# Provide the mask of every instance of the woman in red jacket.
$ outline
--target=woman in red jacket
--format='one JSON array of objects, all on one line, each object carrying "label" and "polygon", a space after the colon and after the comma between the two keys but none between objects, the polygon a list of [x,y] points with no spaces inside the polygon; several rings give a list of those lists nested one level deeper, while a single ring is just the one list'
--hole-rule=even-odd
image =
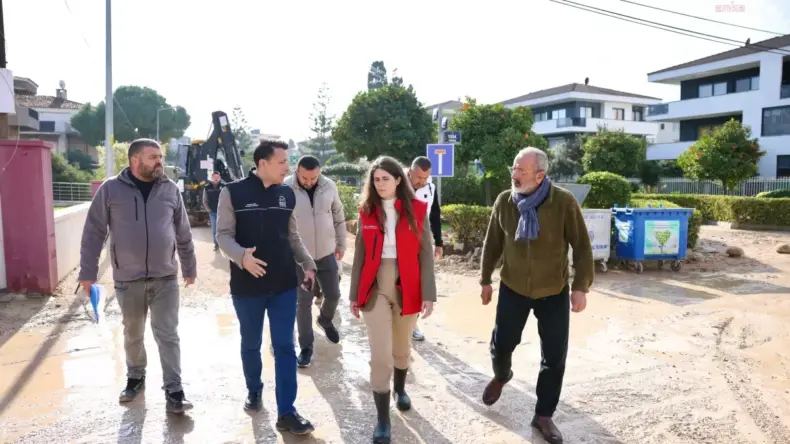
[{"label": "woman in red jacket", "polygon": [[433,245],[427,212],[427,205],[416,198],[402,165],[391,157],[383,156],[375,160],[370,168],[362,191],[351,279],[350,302],[352,314],[359,319],[361,313],[367,329],[371,353],[370,381],[378,414],[378,420],[373,439],[373,443],[390,443],[390,380],[394,379],[392,388],[398,409],[404,411],[411,408],[411,402],[404,388],[410,357],[412,330],[420,313],[425,319],[431,314],[436,297],[436,289],[433,258]]}]

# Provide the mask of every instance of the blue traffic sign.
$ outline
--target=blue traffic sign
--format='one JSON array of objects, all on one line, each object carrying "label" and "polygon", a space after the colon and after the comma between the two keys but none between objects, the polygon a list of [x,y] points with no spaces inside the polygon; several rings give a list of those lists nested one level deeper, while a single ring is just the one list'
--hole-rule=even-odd
[{"label": "blue traffic sign", "polygon": [[447,143],[454,144],[461,143],[461,132],[459,131],[445,131],[444,134],[444,142]]},{"label": "blue traffic sign", "polygon": [[450,144],[427,144],[427,156],[432,164],[432,170],[431,175],[435,177],[454,177],[454,145]]}]

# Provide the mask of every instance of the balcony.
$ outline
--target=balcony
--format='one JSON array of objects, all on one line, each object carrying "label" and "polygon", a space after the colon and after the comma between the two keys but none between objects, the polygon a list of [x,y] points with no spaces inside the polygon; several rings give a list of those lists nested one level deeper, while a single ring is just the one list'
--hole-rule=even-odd
[{"label": "balcony", "polygon": [[532,130],[538,134],[545,135],[559,134],[573,132],[598,132],[598,126],[604,126],[611,130],[623,130],[626,134],[655,136],[658,132],[658,123],[651,122],[609,119],[576,117],[567,117],[558,119],[534,122]]},{"label": "balcony", "polygon": [[749,91],[670,102],[648,106],[648,115],[646,119],[651,122],[688,119],[693,118],[712,117],[731,114],[737,114],[748,108],[760,107],[759,100],[759,89]]},{"label": "balcony", "polygon": [[647,160],[674,160],[696,142],[694,141],[673,141],[672,143],[648,144],[646,156]]}]

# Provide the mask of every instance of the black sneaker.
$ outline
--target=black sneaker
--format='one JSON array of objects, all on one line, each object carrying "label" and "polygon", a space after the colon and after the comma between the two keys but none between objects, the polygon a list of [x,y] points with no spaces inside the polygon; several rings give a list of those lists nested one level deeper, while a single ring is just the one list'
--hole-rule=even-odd
[{"label": "black sneaker", "polygon": [[296,412],[295,412],[279,417],[276,423],[277,430],[282,431],[286,431],[296,435],[306,435],[311,433],[315,430],[311,423]]},{"label": "black sneaker", "polygon": [[339,333],[333,324],[331,320],[325,320],[320,315],[317,319],[317,323],[319,327],[323,330],[327,339],[331,342],[335,344],[339,343],[340,339]]},{"label": "black sneaker", "polygon": [[145,385],[145,377],[137,379],[133,378],[127,379],[127,384],[125,388],[121,393],[119,397],[119,402],[130,402],[134,400],[138,394],[144,391]]},{"label": "black sneaker", "polygon": [[297,359],[297,364],[299,368],[306,368],[310,366],[312,358],[313,352],[312,348],[305,348],[301,350],[301,351]]},{"label": "black sneaker", "polygon": [[182,413],[193,408],[192,403],[186,399],[183,391],[179,391],[177,392],[169,393],[165,392],[166,404],[166,411],[173,413]]},{"label": "black sneaker", "polygon": [[248,411],[260,411],[262,408],[261,392],[249,392],[244,404],[244,409]]}]

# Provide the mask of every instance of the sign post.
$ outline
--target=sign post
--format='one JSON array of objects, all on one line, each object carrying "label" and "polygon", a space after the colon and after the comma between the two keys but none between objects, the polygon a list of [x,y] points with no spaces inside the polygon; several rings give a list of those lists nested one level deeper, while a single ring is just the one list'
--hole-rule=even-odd
[{"label": "sign post", "polygon": [[431,162],[432,166],[432,175],[437,178],[437,196],[441,206],[441,181],[442,177],[454,177],[454,144],[438,144],[428,144],[426,147],[426,156]]}]

